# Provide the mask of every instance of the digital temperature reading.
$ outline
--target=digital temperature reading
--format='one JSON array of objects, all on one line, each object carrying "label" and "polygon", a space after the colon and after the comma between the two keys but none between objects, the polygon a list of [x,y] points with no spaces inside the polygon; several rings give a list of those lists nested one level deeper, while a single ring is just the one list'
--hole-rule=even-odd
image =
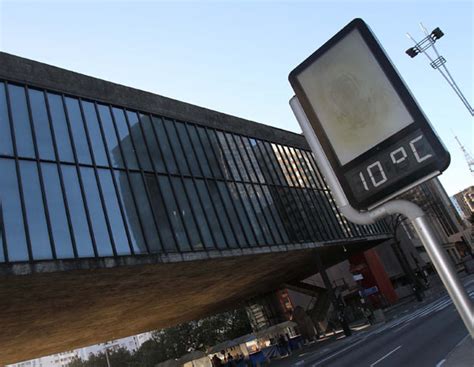
[{"label": "digital temperature reading", "polygon": [[422,132],[418,130],[405,137],[404,139],[376,154],[366,163],[357,166],[349,170],[345,175],[354,196],[359,200],[364,200],[375,192],[380,191],[389,186],[394,182],[402,181],[408,177],[410,173],[428,165],[435,157],[435,153],[424,136]]},{"label": "digital temperature reading", "polygon": [[435,176],[447,168],[450,158],[448,153],[432,129],[428,121],[367,25],[360,19],[356,18],[290,73],[289,80],[304,111],[350,204],[356,209],[367,210],[408,189],[414,184]]}]

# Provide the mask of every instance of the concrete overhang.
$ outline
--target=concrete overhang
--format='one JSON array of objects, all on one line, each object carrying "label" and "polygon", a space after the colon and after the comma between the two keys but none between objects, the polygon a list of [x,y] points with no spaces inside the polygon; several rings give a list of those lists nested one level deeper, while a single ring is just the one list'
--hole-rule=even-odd
[{"label": "concrete overhang", "polygon": [[386,235],[344,241],[344,247],[341,242],[325,243],[311,243],[188,254],[136,256],[98,259],[60,260],[31,263],[0,264],[0,324],[2,328],[0,335],[0,365],[17,362],[90,345],[143,332],[167,327],[236,307],[251,298],[278,288],[284,283],[303,279],[317,272],[314,257],[318,251],[325,265],[330,266],[348,258],[352,254],[372,247],[388,239]]}]

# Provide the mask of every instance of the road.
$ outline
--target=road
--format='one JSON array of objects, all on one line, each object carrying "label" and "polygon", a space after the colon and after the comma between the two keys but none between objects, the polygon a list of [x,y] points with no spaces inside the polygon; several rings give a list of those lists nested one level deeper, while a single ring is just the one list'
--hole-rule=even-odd
[{"label": "road", "polygon": [[[292,361],[291,366],[334,366],[341,367],[348,366],[407,367],[414,366],[419,367],[428,366],[433,367],[442,365],[443,361],[449,353],[468,333],[456,311],[449,297],[445,295],[428,304],[421,307],[415,311],[407,312],[399,317],[377,328],[336,343],[339,347],[331,348],[329,354],[324,354],[317,350],[313,352],[306,353],[296,360]],[[466,287],[472,299],[474,296],[474,282],[472,280]]]}]

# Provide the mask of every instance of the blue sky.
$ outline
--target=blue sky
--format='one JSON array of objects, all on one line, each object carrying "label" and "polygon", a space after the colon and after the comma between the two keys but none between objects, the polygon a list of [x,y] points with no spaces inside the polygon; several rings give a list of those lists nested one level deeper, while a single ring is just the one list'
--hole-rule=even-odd
[{"label": "blue sky", "polygon": [[287,103],[293,92],[287,81],[288,73],[298,64],[353,18],[361,17],[370,25],[415,96],[450,152],[452,159],[450,167],[440,178],[450,195],[474,183],[461,151],[453,137],[453,131],[472,153],[474,144],[473,119],[457,97],[438,73],[431,69],[424,57],[410,58],[403,52],[413,44],[404,34],[408,31],[417,39],[424,37],[418,25],[421,20],[430,31],[438,26],[447,34],[438,43],[440,52],[448,61],[448,67],[470,102],[474,104],[473,80],[474,8],[472,1],[329,1],[225,1],[215,2],[193,1],[186,2],[138,1],[16,1],[0,0],[0,50],[141,89],[296,132],[301,132]]}]

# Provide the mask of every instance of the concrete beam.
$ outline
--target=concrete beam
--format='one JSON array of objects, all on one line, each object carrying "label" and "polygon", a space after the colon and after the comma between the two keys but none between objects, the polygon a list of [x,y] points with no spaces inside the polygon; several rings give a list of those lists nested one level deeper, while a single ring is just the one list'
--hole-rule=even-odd
[{"label": "concrete beam", "polygon": [[191,122],[261,139],[302,148],[309,149],[305,138],[301,135],[248,120],[176,100],[148,92],[106,81],[35,61],[2,52],[0,52],[0,78],[30,85],[101,102],[117,105],[131,109],[155,114],[174,119]]}]

